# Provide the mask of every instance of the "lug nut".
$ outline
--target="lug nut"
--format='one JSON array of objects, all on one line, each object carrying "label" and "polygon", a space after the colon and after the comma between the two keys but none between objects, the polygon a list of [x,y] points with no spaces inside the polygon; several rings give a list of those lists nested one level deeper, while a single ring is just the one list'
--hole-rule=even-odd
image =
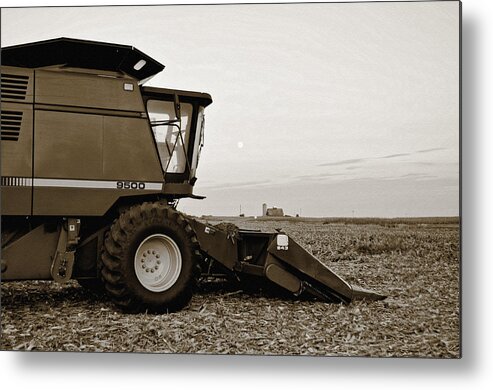
[{"label": "lug nut", "polygon": [[156,270],[158,270],[158,266],[157,265],[153,268]]},{"label": "lug nut", "polygon": [[151,269],[150,272],[153,273],[156,271],[153,269]]},{"label": "lug nut", "polygon": [[146,268],[145,264],[142,264],[142,268],[145,269]]},{"label": "lug nut", "polygon": [[146,272],[149,272],[149,270],[150,269],[146,268]]},{"label": "lug nut", "polygon": [[156,254],[156,258],[160,258],[160,255],[158,254]]},{"label": "lug nut", "polygon": [[159,260],[158,259],[156,263],[158,264],[161,264],[161,261]]},{"label": "lug nut", "polygon": [[153,249],[152,254],[155,255],[155,251]]},{"label": "lug nut", "polygon": [[145,253],[143,253],[143,257],[146,257],[148,255]]}]

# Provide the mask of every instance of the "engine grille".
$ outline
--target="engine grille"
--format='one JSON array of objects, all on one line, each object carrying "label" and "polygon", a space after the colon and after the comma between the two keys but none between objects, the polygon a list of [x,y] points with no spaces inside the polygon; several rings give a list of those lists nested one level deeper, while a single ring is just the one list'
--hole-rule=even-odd
[{"label": "engine grille", "polygon": [[1,140],[13,141],[17,141],[19,137],[22,120],[23,113],[20,111],[1,111]]},{"label": "engine grille", "polygon": [[23,75],[18,75],[2,73],[1,76],[1,98],[4,99],[5,98],[19,100],[25,100],[29,81],[29,76]]}]

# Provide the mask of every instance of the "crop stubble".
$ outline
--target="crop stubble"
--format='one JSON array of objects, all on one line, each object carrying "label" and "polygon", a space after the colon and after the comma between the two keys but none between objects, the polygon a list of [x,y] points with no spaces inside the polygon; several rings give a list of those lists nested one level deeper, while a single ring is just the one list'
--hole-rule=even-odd
[{"label": "crop stubble", "polygon": [[460,357],[459,242],[458,224],[397,224],[393,225],[308,222],[239,219],[234,221],[242,227],[272,230],[281,227],[291,236],[349,282],[387,294],[387,300],[376,302],[355,302],[349,305],[340,305],[281,298],[260,293],[248,294],[220,283],[203,284],[185,311],[165,315],[126,315],[119,312],[105,299],[93,296],[73,282],[62,286],[51,282],[2,282],[2,330],[0,345],[2,350],[159,352],[174,353],[351,356],[414,357]]}]

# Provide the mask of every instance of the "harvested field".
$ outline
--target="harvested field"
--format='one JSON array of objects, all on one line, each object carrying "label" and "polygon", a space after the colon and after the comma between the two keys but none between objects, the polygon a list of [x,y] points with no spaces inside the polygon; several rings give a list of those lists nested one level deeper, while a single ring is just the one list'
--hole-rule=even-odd
[{"label": "harvested field", "polygon": [[0,348],[6,350],[157,352],[168,353],[239,354],[407,357],[437,357],[452,358],[460,356],[459,259],[459,225],[455,223],[435,223],[357,224],[313,221],[277,220],[238,218],[233,221],[241,227],[271,230],[280,227],[349,282],[387,294],[387,300],[376,302],[355,302],[348,306],[275,297],[259,293],[247,294],[222,283],[205,283],[185,310],[167,315],[126,315],[119,312],[106,299],[95,297],[74,282],[62,286],[51,282],[2,282],[2,331]]}]

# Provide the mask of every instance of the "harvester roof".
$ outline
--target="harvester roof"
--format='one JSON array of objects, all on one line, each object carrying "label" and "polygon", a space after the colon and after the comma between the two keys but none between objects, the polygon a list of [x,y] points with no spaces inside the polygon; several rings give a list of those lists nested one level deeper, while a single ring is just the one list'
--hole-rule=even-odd
[{"label": "harvester roof", "polygon": [[1,57],[2,65],[19,67],[36,68],[57,65],[80,68],[110,71],[123,72],[141,81],[150,78],[164,69],[164,65],[153,59],[132,46],[101,42],[66,38],[58,38],[49,40],[35,42],[2,48]]}]

